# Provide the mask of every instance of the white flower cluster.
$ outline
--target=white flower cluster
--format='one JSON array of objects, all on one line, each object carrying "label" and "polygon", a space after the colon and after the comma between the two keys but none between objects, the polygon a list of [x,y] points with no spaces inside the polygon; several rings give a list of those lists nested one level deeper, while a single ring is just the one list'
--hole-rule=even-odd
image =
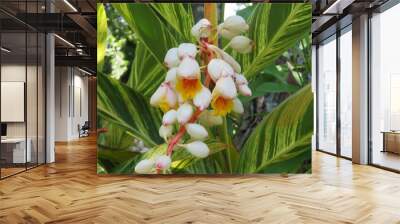
[{"label": "white flower cluster", "polygon": [[[171,156],[174,146],[178,145],[186,149],[189,153],[198,158],[206,158],[210,152],[208,146],[203,142],[208,136],[207,130],[204,126],[208,127],[222,124],[222,117],[231,112],[240,114],[245,111],[241,102],[237,97],[239,93],[248,97],[252,94],[246,79],[241,73],[241,66],[228,54],[223,50],[207,42],[215,29],[223,37],[231,40],[228,46],[240,53],[248,53],[253,49],[252,40],[242,35],[250,28],[241,16],[230,16],[217,28],[213,28],[207,19],[202,19],[192,27],[191,32],[198,40],[198,46],[192,43],[183,43],[178,46],[167,51],[164,62],[168,69],[165,80],[151,97],[150,104],[161,109],[164,113],[162,120],[162,125],[159,130],[159,135],[168,143],[167,154],[153,159],[146,159],[139,162],[135,168],[135,172],[145,174],[165,171],[171,167]],[[181,144],[181,139],[186,133],[191,137],[187,144]],[[197,60],[199,51],[202,61],[206,63],[201,68]],[[211,81],[215,84],[213,90],[209,85]]]}]

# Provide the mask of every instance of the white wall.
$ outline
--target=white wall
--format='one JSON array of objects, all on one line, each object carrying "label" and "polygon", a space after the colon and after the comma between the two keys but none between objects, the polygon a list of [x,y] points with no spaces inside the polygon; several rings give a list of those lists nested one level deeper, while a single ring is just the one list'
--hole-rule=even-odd
[{"label": "white wall", "polygon": [[56,76],[55,107],[55,141],[68,141],[76,139],[79,137],[78,129],[78,125],[83,125],[88,119],[88,78],[81,72],[78,69],[70,67],[56,67]]}]

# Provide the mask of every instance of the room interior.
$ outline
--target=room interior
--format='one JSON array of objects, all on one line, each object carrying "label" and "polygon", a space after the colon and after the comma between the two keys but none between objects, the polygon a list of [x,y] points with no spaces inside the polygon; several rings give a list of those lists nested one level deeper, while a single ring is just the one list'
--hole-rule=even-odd
[{"label": "room interior", "polygon": [[[78,3],[74,6],[62,1],[44,1],[6,0],[0,2],[0,36],[1,54],[0,58],[1,90],[1,134],[2,138],[0,148],[0,180],[44,164],[54,162],[54,141],[70,141],[88,134],[89,129],[94,130],[95,122],[93,102],[89,108],[89,99],[94,100],[95,67],[93,53],[93,39],[88,33],[93,34],[95,19],[95,4],[86,1]],[[85,15],[77,13],[79,8]],[[52,38],[47,34],[55,32]],[[93,122],[89,128],[89,120]],[[48,84],[51,79],[54,84]]]},{"label": "room interior", "polygon": [[[342,16],[330,19],[337,22],[330,24],[320,25],[313,38],[315,55],[314,60],[315,69],[316,103],[316,149],[320,151],[347,159],[359,163],[358,158],[351,158],[355,155],[359,157],[352,149],[354,127],[351,126],[355,118],[361,118],[359,114],[352,112],[352,107],[358,107],[357,102],[352,102],[358,80],[354,78],[354,59],[355,55],[352,51],[357,43],[354,36],[354,22],[352,18],[360,8],[365,7],[365,3],[355,2],[349,6],[345,5]],[[366,35],[366,54],[365,61],[367,74],[365,82],[361,88],[365,88],[366,99],[363,103],[365,110],[365,141],[369,143],[364,163],[393,171],[399,172],[400,165],[399,142],[399,104],[396,96],[399,94],[398,69],[395,65],[396,58],[395,54],[398,50],[398,46],[395,42],[399,36],[398,32],[392,28],[399,17],[400,6],[389,2],[382,2],[367,6],[375,9],[368,11]],[[319,22],[324,18],[331,17],[327,15],[318,19],[314,22]],[[339,24],[336,29],[335,23]]]},{"label": "room interior", "polygon": [[12,31],[2,30],[1,39],[1,44],[5,50],[1,51],[1,112],[2,137],[1,142],[1,176],[4,177],[32,168],[44,163],[45,159],[44,140],[45,115],[44,113],[45,81],[43,69],[45,61],[44,56],[44,35],[37,32],[31,29],[23,29],[23,25]]}]

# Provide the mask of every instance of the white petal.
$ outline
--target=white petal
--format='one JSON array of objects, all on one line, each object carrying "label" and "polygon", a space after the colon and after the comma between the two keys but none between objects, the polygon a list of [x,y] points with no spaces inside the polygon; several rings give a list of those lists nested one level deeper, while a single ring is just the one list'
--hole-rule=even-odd
[{"label": "white petal", "polygon": [[210,35],[211,27],[211,23],[206,19],[204,18],[200,20],[192,27],[191,32],[191,34],[197,39],[204,38],[208,37]]},{"label": "white petal", "polygon": [[178,101],[179,105],[185,103],[185,101],[179,93],[178,95]]},{"label": "white petal", "polygon": [[135,168],[135,172],[141,174],[151,174],[152,172],[152,170],[155,164],[153,160],[145,159],[146,160],[142,160],[137,164],[136,164]]},{"label": "white petal", "polygon": [[217,125],[221,125],[223,122],[222,118],[223,117],[214,115],[212,111],[207,110],[202,112],[199,118],[199,122],[204,125],[209,127]]},{"label": "white petal", "polygon": [[233,101],[233,112],[240,114],[242,114],[244,112],[244,108],[242,102],[237,98],[236,97]]},{"label": "white petal", "polygon": [[206,109],[209,105],[212,99],[211,93],[209,89],[203,86],[202,90],[198,93],[197,93],[193,99],[193,104],[201,110],[202,110]]},{"label": "white petal", "polygon": [[172,125],[161,125],[161,127],[159,129],[159,134],[162,138],[166,139],[172,135],[173,129]]},{"label": "white petal", "polygon": [[239,52],[240,53],[249,53],[249,48],[251,52],[252,46],[252,40],[244,36],[237,36],[233,38],[230,43],[230,47]]},{"label": "white petal", "polygon": [[197,53],[197,48],[195,44],[189,43],[183,43],[179,45],[178,50],[178,55],[180,59],[187,57],[195,58]]},{"label": "white petal", "polygon": [[165,84],[163,82],[153,94],[151,97],[150,102],[151,105],[154,106],[158,106],[159,102],[164,98],[167,93],[167,89],[168,90]]},{"label": "white petal", "polygon": [[173,89],[168,85],[167,87],[166,98],[168,104],[170,108],[174,108],[177,104],[177,95]]},{"label": "white petal", "polygon": [[222,59],[226,61],[227,63],[231,65],[231,66],[234,70],[237,73],[241,73],[241,67],[239,63],[231,56],[224,51],[222,51]]},{"label": "white petal", "polygon": [[212,80],[215,82],[221,77],[224,77],[234,75],[234,71],[233,69],[228,63],[221,59],[212,59],[207,66],[207,70]]},{"label": "white petal", "polygon": [[168,50],[164,59],[164,61],[165,65],[169,68],[176,67],[179,65],[180,61],[178,55],[178,48],[172,48]]},{"label": "white petal", "polygon": [[241,73],[241,67],[239,63],[232,57],[224,51],[216,46],[210,44],[206,46],[215,52],[225,61],[229,64],[230,64],[232,68],[233,68],[236,73]]},{"label": "white petal", "polygon": [[248,82],[244,75],[240,74],[237,74],[233,77],[235,78],[235,83],[238,85],[247,85],[248,83]]},{"label": "white petal", "polygon": [[166,75],[165,82],[169,82],[171,85],[171,86],[175,86],[176,80],[177,68],[174,67],[174,68],[169,69]]},{"label": "white petal", "polygon": [[252,95],[252,91],[251,90],[248,86],[249,85],[239,85],[238,87],[239,93],[245,96],[250,96]]},{"label": "white petal", "polygon": [[196,24],[191,28],[191,32],[192,36],[193,36],[197,39],[200,39],[201,35],[200,30],[200,26]]},{"label": "white petal", "polygon": [[208,146],[204,143],[200,141],[195,141],[185,145],[183,146],[194,156],[200,158],[204,158],[208,156],[209,154],[209,150]]},{"label": "white petal", "polygon": [[216,94],[220,94],[223,97],[227,99],[232,99],[236,97],[237,95],[237,91],[236,86],[232,78],[233,77],[221,77],[216,83],[214,90]]},{"label": "white petal", "polygon": [[206,129],[202,126],[198,124],[193,123],[189,123],[185,125],[187,132],[191,137],[192,138],[196,140],[200,140],[204,139],[208,137],[208,133]]},{"label": "white petal", "polygon": [[187,103],[184,103],[178,108],[177,113],[177,119],[180,124],[184,124],[188,122],[192,116],[193,112],[193,109],[191,105]]},{"label": "white petal", "polygon": [[220,33],[224,27],[223,28],[224,24],[225,23],[222,23],[218,25],[217,28],[217,32]]},{"label": "white petal", "polygon": [[167,112],[163,115],[163,117],[162,121],[163,125],[170,125],[176,122],[177,120],[177,112],[175,110],[171,110]]},{"label": "white petal", "polygon": [[177,71],[177,75],[183,78],[197,78],[200,74],[200,68],[198,62],[191,58],[187,57],[183,59],[180,64]]},{"label": "white petal", "polygon": [[222,37],[229,40],[233,38],[234,37],[240,33],[232,32],[230,31],[222,27],[221,27],[218,32]]},{"label": "white petal", "polygon": [[241,16],[235,15],[233,16],[229,16],[229,17],[225,19],[223,27],[226,29],[230,30],[232,32],[242,33],[247,31],[249,28],[249,27],[246,22]]},{"label": "white petal", "polygon": [[168,169],[170,167],[171,163],[171,159],[170,157],[165,155],[161,155],[156,158],[155,164],[156,168],[158,168],[164,170]]}]

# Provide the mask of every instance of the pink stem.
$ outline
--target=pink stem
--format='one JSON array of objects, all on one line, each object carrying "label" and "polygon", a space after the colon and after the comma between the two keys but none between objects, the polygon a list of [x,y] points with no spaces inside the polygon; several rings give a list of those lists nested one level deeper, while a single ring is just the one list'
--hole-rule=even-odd
[{"label": "pink stem", "polygon": [[[180,140],[184,135],[186,131],[186,129],[184,125],[180,126],[178,133],[173,137],[169,143],[167,150],[167,155],[170,156],[172,155],[173,150],[175,146]],[[202,111],[199,109],[197,109],[194,113],[189,121],[189,123],[191,123],[195,122],[198,118]]]}]

